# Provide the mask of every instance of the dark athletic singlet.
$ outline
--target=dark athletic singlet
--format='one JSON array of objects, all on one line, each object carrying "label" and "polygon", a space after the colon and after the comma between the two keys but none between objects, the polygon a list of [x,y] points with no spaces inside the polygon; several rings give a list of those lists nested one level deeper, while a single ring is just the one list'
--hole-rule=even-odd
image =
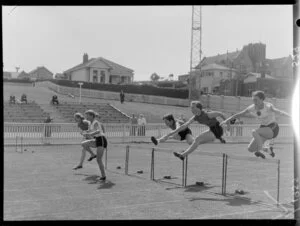
[{"label": "dark athletic singlet", "polygon": [[203,111],[202,110],[201,115],[195,115],[194,120],[201,124],[203,124],[209,127],[211,132],[214,134],[217,139],[223,140],[222,135],[223,137],[223,129],[220,125],[220,122],[215,118],[209,118],[207,112]]},{"label": "dark athletic singlet", "polygon": [[217,125],[219,123],[217,119],[215,118],[209,118],[207,113],[203,111],[202,110],[201,115],[195,115],[194,120],[201,124],[207,125],[208,127],[212,127]]}]

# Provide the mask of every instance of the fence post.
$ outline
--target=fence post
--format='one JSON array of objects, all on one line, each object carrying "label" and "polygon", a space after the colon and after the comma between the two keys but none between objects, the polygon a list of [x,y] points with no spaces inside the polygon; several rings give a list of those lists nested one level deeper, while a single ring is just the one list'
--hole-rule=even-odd
[{"label": "fence post", "polygon": [[126,131],[125,130],[126,128],[124,123],[123,125],[123,135],[122,140],[123,144],[125,141],[125,137]]}]

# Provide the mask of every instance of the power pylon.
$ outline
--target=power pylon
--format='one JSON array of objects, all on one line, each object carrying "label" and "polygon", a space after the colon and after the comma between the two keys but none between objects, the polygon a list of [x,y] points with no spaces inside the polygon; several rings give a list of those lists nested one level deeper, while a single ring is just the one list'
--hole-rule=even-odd
[{"label": "power pylon", "polygon": [[[191,37],[191,43],[190,62],[189,83],[189,99],[191,102],[192,82],[192,78],[194,74],[195,76],[195,72],[201,71],[201,68],[200,70],[195,68],[201,61],[202,47],[201,49],[202,35],[202,7],[200,6],[192,6],[192,16]],[[200,82],[201,78],[201,76],[199,80]]]}]

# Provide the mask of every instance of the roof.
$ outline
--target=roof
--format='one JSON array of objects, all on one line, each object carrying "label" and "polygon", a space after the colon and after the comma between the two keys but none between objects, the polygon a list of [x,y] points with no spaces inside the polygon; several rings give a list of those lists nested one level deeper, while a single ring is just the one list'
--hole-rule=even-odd
[{"label": "roof", "polygon": [[107,65],[107,69],[111,69],[113,71],[120,71],[124,70],[129,72],[133,72],[133,70],[129,68],[123,66],[108,60],[102,57],[97,57],[99,58],[93,58],[89,59],[86,63],[81,63],[63,72],[66,73],[71,72],[83,68],[91,66],[92,64],[98,62],[96,61],[100,61],[106,65]]},{"label": "roof", "polygon": [[53,75],[54,74],[45,67],[43,66],[40,67],[37,67],[37,68],[33,70],[28,73],[29,74],[35,73],[38,69],[42,69],[43,68]]},{"label": "roof", "polygon": [[214,63],[206,65],[205,65],[201,67],[201,71],[212,70],[232,70],[236,71],[235,69],[231,69],[227,67]]},{"label": "roof", "polygon": [[219,54],[214,56],[208,57],[204,57],[202,61],[195,67],[198,68],[199,68],[200,64],[210,64],[218,62],[221,62],[222,60],[226,61],[227,59],[232,60],[236,58],[237,58],[237,56],[242,52],[240,51],[236,51],[234,52],[230,52],[223,54]]}]

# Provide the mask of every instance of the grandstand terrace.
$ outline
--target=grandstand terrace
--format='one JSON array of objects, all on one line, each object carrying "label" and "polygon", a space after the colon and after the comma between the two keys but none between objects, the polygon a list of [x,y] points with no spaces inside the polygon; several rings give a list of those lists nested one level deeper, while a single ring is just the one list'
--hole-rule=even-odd
[{"label": "grandstand terrace", "polygon": [[28,104],[9,104],[9,102],[4,102],[4,121],[7,122],[14,122],[33,123],[39,123],[44,122],[45,118],[47,117],[47,113],[42,110],[38,104],[33,101],[31,102],[26,103]]},{"label": "grandstand terrace", "polygon": [[55,105],[56,110],[64,117],[66,122],[74,122],[74,114],[77,112],[84,113],[86,110],[91,109],[99,113],[101,122],[106,123],[128,123],[130,118],[126,115],[122,113],[108,103],[97,103],[86,102],[82,103],[70,102],[64,102],[58,105]]}]

